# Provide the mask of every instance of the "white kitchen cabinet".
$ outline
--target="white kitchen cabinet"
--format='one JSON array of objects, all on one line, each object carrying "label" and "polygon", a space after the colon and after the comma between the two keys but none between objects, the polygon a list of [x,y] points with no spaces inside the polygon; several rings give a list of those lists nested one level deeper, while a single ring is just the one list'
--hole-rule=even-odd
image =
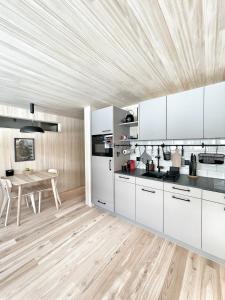
[{"label": "white kitchen cabinet", "polygon": [[163,232],[163,191],[147,187],[136,185],[136,221],[146,226],[158,231]]},{"label": "white kitchen cabinet", "polygon": [[201,248],[201,199],[173,193],[168,192],[164,192],[164,233],[174,238],[192,246],[196,248]]},{"label": "white kitchen cabinet", "polygon": [[129,181],[125,182],[124,179],[122,180],[115,180],[115,212],[119,214],[120,215],[124,216],[129,219],[134,220],[135,220],[135,184],[133,183],[129,183]]},{"label": "white kitchen cabinet", "polygon": [[145,101],[140,103],[139,108],[139,139],[142,140],[149,140],[166,139],[166,96]]},{"label": "white kitchen cabinet", "polygon": [[225,205],[223,204],[215,203],[208,201],[203,200],[202,203],[202,249],[210,254],[225,260]]},{"label": "white kitchen cabinet", "polygon": [[92,202],[96,205],[111,211],[114,211],[114,179],[113,158],[110,157],[92,156]]},{"label": "white kitchen cabinet", "polygon": [[92,135],[106,134],[113,133],[113,106],[112,106],[96,110],[92,112]]},{"label": "white kitchen cabinet", "polygon": [[222,82],[217,84],[211,85],[205,87],[204,106],[204,137],[207,138],[224,138],[225,136],[225,117],[224,119],[225,111],[225,82]]},{"label": "white kitchen cabinet", "polygon": [[203,138],[203,94],[204,88],[198,88],[191,90],[174,94],[167,96],[167,139],[188,139]]}]

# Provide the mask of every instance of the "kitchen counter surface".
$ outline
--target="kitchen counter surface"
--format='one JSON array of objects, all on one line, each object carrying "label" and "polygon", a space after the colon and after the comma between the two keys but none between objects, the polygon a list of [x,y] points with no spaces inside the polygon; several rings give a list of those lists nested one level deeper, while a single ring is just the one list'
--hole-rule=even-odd
[{"label": "kitchen counter surface", "polygon": [[116,174],[138,177],[145,179],[161,181],[171,183],[169,182],[174,183],[180,185],[188,186],[210,191],[222,193],[225,193],[225,180],[216,178],[204,177],[199,176],[198,178],[194,179],[187,176],[188,175],[181,174],[178,179],[174,181],[172,180],[157,178],[142,176],[145,172],[146,173],[145,169],[136,169],[135,171],[125,172],[121,170],[119,171],[115,171]]}]

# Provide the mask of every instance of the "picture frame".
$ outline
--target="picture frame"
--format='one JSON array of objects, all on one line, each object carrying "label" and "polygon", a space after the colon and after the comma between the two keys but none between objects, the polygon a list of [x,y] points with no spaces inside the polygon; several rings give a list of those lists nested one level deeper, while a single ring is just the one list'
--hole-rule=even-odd
[{"label": "picture frame", "polygon": [[34,161],[35,159],[35,142],[34,138],[14,138],[14,146],[15,158],[15,162]]}]

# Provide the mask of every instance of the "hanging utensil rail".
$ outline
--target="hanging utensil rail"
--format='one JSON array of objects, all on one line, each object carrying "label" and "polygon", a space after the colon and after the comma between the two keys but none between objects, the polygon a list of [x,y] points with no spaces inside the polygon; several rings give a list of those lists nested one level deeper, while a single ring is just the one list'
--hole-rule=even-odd
[{"label": "hanging utensil rail", "polygon": [[[150,145],[148,144],[139,144],[137,143],[133,146],[138,147],[163,147],[161,148],[168,147],[174,147],[172,146],[179,147],[203,147],[201,148],[210,147],[225,147],[225,144],[207,144],[203,143],[199,144],[191,144],[193,145],[185,144],[163,144],[165,143],[159,144]],[[125,145],[121,144],[114,144],[115,147],[130,147],[134,145],[129,144]]]}]

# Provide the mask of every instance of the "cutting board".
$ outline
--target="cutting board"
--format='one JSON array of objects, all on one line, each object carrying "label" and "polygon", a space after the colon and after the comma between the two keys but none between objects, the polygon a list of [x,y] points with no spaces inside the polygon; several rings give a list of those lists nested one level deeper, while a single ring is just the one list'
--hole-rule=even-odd
[{"label": "cutting board", "polygon": [[180,154],[178,149],[177,148],[173,154],[172,152],[171,162],[172,160],[172,166],[175,167],[179,167],[180,169],[181,165],[181,154]]}]

